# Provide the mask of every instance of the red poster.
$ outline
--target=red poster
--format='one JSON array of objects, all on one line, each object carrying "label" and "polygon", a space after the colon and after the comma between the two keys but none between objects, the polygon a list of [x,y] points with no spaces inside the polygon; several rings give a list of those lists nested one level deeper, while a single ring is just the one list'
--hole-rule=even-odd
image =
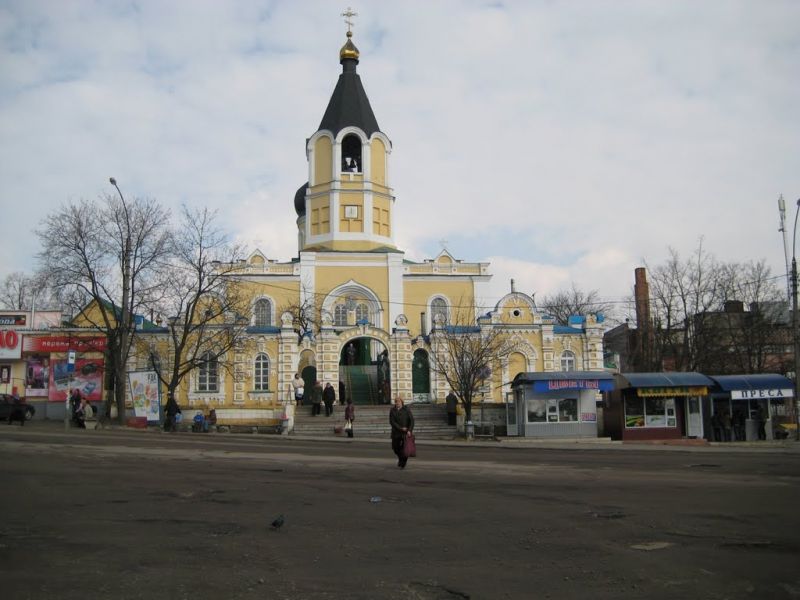
[{"label": "red poster", "polygon": [[49,393],[47,398],[51,401],[65,401],[70,389],[77,388],[83,397],[92,402],[102,401],[102,387],[104,370],[103,359],[80,359],[76,360],[74,371],[69,373],[67,359],[62,360],[51,360]]}]

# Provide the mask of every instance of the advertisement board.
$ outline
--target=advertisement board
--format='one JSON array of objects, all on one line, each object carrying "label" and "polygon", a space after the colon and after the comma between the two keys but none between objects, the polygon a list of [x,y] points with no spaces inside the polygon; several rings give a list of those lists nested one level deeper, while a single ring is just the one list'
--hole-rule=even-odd
[{"label": "advertisement board", "polygon": [[25,385],[26,391],[26,397],[48,397],[49,379],[49,367],[50,361],[49,356],[31,356],[26,359]]},{"label": "advertisement board", "polygon": [[22,335],[12,329],[0,329],[0,359],[17,359],[21,358],[22,347],[21,340]]},{"label": "advertisement board", "polygon": [[51,360],[50,365],[50,374],[48,396],[49,401],[64,401],[72,388],[77,388],[83,397],[92,402],[98,402],[102,400],[103,374],[103,359],[76,359],[73,372],[70,371],[67,359]]},{"label": "advertisement board", "polygon": [[129,386],[134,412],[136,417],[146,417],[148,421],[159,421],[159,410],[160,406],[159,389],[160,388],[156,372],[154,371],[138,371],[128,373]]}]

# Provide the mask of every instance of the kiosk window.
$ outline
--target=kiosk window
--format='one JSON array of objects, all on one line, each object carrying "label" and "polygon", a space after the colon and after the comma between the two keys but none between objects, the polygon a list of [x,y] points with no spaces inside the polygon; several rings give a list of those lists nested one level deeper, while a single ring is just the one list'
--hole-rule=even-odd
[{"label": "kiosk window", "polygon": [[649,397],[645,398],[633,397],[626,397],[624,405],[625,409],[625,424],[627,428],[650,427],[676,427],[675,410],[675,398]]},{"label": "kiosk window", "polygon": [[547,422],[547,413],[546,415],[547,405],[546,400],[542,399],[527,399],[527,419],[528,423]]}]

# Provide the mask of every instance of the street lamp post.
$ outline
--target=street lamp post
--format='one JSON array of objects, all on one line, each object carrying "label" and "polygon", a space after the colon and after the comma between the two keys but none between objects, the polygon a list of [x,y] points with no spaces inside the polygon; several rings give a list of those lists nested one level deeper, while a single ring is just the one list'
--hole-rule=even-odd
[{"label": "street lamp post", "polygon": [[796,255],[796,240],[798,216],[800,213],[800,198],[796,203],[797,206],[795,215],[793,235],[791,271],[792,309],[792,331],[794,362],[794,408],[796,432],[796,440],[800,442],[800,398],[798,398],[798,392],[800,388],[798,381],[800,374],[800,335],[798,335],[798,279]]},{"label": "street lamp post", "polygon": [[[122,358],[127,356],[128,343],[131,332],[131,301],[130,296],[132,285],[131,262],[132,254],[131,221],[126,201],[114,177],[110,177],[109,182],[117,191],[121,201],[124,214],[124,240],[121,240],[122,246],[122,286],[121,311],[120,316],[122,323],[119,340],[119,347],[121,351],[118,355],[118,362],[122,362]],[[114,363],[116,372],[114,396],[117,403],[118,387],[124,384],[119,380],[124,372],[124,365]],[[124,418],[124,401],[118,408],[121,422]]]}]

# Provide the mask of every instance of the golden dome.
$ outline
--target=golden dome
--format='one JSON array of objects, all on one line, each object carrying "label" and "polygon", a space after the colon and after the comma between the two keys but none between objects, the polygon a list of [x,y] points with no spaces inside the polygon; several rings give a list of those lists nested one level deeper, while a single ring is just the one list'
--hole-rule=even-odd
[{"label": "golden dome", "polygon": [[340,51],[340,60],[351,59],[358,60],[360,55],[359,51],[353,43],[351,39],[352,35],[352,31],[347,31],[347,41]]}]

